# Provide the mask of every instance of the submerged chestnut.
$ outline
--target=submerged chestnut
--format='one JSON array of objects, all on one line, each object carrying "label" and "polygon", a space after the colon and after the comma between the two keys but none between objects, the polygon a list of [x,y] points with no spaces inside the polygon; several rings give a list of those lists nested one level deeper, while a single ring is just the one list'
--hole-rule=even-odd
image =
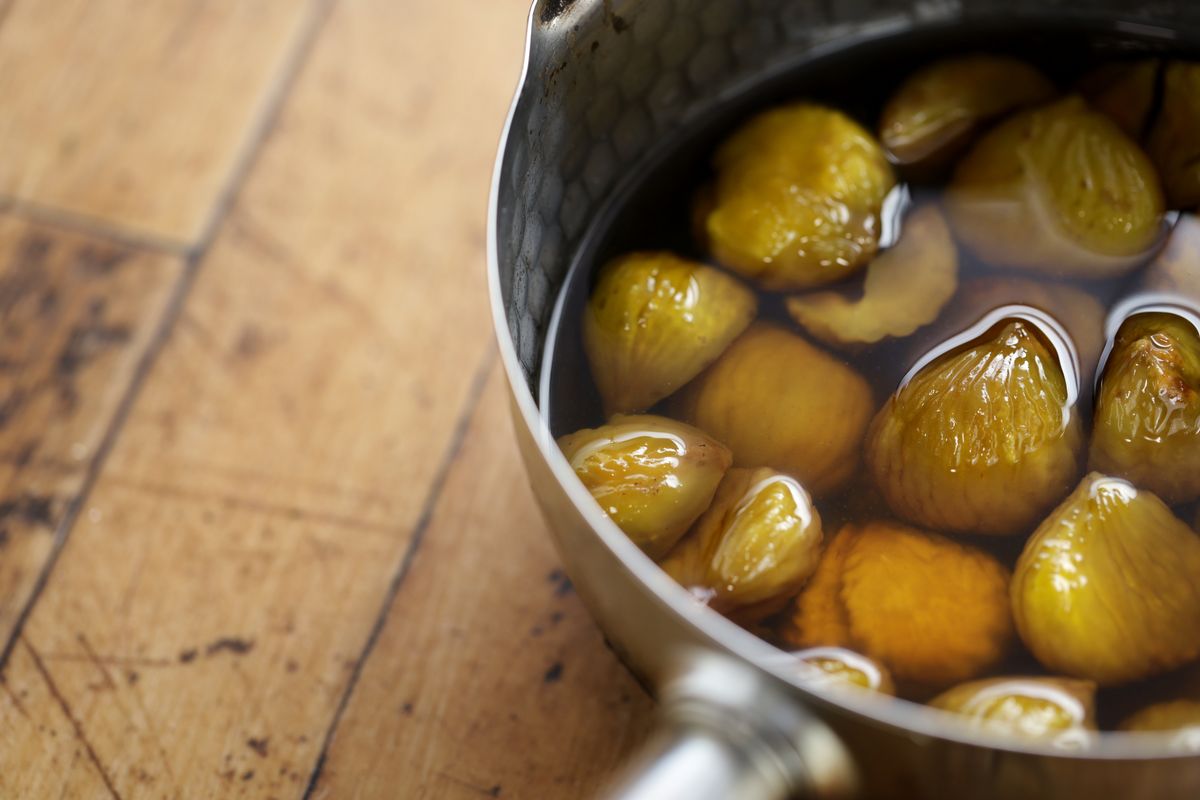
[{"label": "submerged chestnut", "polygon": [[870,658],[842,647],[815,647],[797,651],[791,654],[799,661],[801,678],[806,685],[816,688],[827,688],[836,690],[846,688],[864,689],[887,695],[895,694],[895,687],[891,676],[886,667]]},{"label": "submerged chestnut", "polygon": [[873,407],[871,388],[856,371],[806,340],[775,325],[755,323],[719,359],[672,400],[673,413],[713,435],[732,449],[736,466],[747,467],[768,466],[796,477],[817,498],[840,487],[858,466],[860,444]]},{"label": "submerged chestnut", "polygon": [[1200,204],[1200,62],[1172,61],[1165,66],[1161,105],[1161,109],[1148,138],[1147,149],[1162,175],[1169,203],[1175,208],[1194,208]]},{"label": "submerged chestnut", "polygon": [[1016,109],[1050,100],[1055,92],[1054,86],[1035,68],[1017,59],[987,54],[973,54],[938,61],[915,72],[903,83],[884,108],[880,125],[880,137],[895,163],[905,166],[917,166],[927,170],[943,166],[960,153],[983,125]]},{"label": "submerged chestnut", "polygon": [[840,646],[850,648],[882,663],[899,682],[922,687],[939,688],[981,675],[1001,661],[1012,638],[1012,623],[1007,601],[1008,571],[987,552],[893,522],[883,520],[843,527],[830,543],[812,579],[799,596],[782,636],[794,647]]},{"label": "submerged chestnut", "polygon": [[918,524],[943,531],[1003,535],[1025,532],[1066,492],[1077,475],[1082,439],[1081,424],[1075,406],[1075,377],[1064,374],[1058,352],[1034,318],[1002,318],[974,340],[937,357],[916,372],[879,411],[871,425],[866,447],[868,466],[882,495],[897,515]]},{"label": "submerged chestnut", "polygon": [[947,207],[958,237],[982,258],[998,265],[1029,269],[1047,275],[1104,278],[1126,273],[1148,257],[1163,233],[1164,200],[1159,178],[1149,158],[1108,117],[1088,109],[1079,97],[1070,97],[1053,104],[1019,113],[985,135],[959,163],[947,195]]},{"label": "submerged chestnut", "polygon": [[1135,485],[1153,492],[1168,503],[1185,503],[1200,497],[1200,332],[1193,321],[1180,314],[1163,311],[1136,314],[1126,319],[1118,330],[1102,376],[1097,396],[1089,461],[1090,468],[1130,480]]},{"label": "submerged chestnut", "polygon": [[908,215],[899,241],[872,261],[867,269],[861,297],[850,299],[842,292],[822,291],[788,298],[787,309],[792,318],[814,337],[835,346],[853,346],[874,344],[886,339],[903,337],[934,321],[955,292],[957,285],[957,251],[944,216],[936,206],[927,205]]},{"label": "submerged chestnut", "polygon": [[669,550],[708,507],[733,457],[726,447],[694,427],[662,417],[649,415],[617,416],[608,424],[595,429],[584,429],[560,438],[559,445],[574,471],[608,516],[650,557],[659,557]]},{"label": "submerged chestnut", "polygon": [[822,540],[821,519],[808,493],[794,478],[765,467],[753,470],[735,468],[726,473],[710,508],[697,521],[692,532],[676,546],[661,567],[685,587],[710,600],[710,605],[721,611],[758,606],[760,612],[778,609],[799,590],[815,569]]},{"label": "submerged chestnut", "polygon": [[1042,524],[1026,544],[1015,569],[1011,589],[1013,615],[1022,640],[1046,669],[1110,686],[1143,679],[1184,665],[1200,655],[1200,538],[1151,492],[1137,489],[1127,481],[1092,472]]},{"label": "submerged chestnut", "polygon": [[1170,734],[1170,748],[1179,752],[1200,753],[1200,701],[1183,699],[1154,704],[1147,707],[1125,719],[1120,725],[1120,730],[1128,732],[1138,732],[1162,734]]},{"label": "submerged chestnut", "polygon": [[1109,117],[1133,140],[1140,139],[1154,105],[1155,86],[1162,63],[1157,57],[1137,60],[1107,63],[1099,66],[1084,76],[1079,83],[1078,90],[1087,100],[1091,107]]},{"label": "submerged chestnut", "polygon": [[583,344],[607,414],[642,411],[681,387],[710,364],[753,321],[758,303],[754,294],[737,280],[716,269],[664,252],[639,252],[613,260],[601,269],[583,318]]},{"label": "submerged chestnut", "polygon": [[817,104],[800,102],[766,111],[748,121],[721,146],[714,159],[715,179],[703,225],[708,247],[721,264],[771,290],[784,290],[818,286],[838,281],[864,266],[877,250],[881,231],[880,214],[884,199],[896,180],[881,147],[864,129],[844,113]]},{"label": "submerged chestnut", "polygon": [[958,685],[938,696],[928,703],[933,707],[963,715],[973,727],[992,733],[1046,741],[1065,749],[1077,749],[1085,744],[1096,727],[1094,711],[1096,684],[1088,681],[1038,676],[1022,676],[985,679]]}]

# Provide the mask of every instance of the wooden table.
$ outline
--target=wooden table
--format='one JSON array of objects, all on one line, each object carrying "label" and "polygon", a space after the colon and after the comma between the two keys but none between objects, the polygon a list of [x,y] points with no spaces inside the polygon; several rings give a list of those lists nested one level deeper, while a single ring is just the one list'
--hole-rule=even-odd
[{"label": "wooden table", "polygon": [[568,798],[588,796],[645,732],[650,702],[612,656],[559,570],[513,445],[485,300],[483,254],[487,181],[502,117],[517,77],[527,0],[433,3],[410,0],[53,0],[0,0],[0,644],[0,798]]}]

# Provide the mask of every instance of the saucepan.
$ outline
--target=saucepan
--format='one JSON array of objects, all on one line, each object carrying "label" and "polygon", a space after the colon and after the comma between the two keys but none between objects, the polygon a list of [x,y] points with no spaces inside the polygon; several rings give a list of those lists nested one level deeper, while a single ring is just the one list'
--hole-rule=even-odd
[{"label": "saucepan", "polygon": [[936,713],[909,703],[826,693],[805,685],[785,654],[697,603],[627,539],[596,505],[559,451],[538,406],[538,380],[559,288],[609,206],[619,202],[626,182],[708,116],[765,81],[785,74],[816,54],[899,31],[969,23],[977,29],[1049,20],[1163,38],[1200,34],[1200,3],[1188,0],[829,0],[537,0],[529,17],[524,72],[506,125],[493,178],[488,237],[489,286],[498,342],[509,384],[516,432],[531,483],[571,579],[613,648],[659,699],[659,730],[622,776],[616,777],[608,795],[639,800],[808,797],[999,798],[1200,798],[1200,757],[1179,754],[1152,737],[1112,734],[1083,751],[1071,753],[952,726]]}]

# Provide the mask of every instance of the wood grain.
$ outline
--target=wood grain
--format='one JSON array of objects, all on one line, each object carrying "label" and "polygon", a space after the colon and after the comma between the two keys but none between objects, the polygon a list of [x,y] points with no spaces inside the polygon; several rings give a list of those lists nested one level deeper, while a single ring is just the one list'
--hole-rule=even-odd
[{"label": "wood grain", "polygon": [[139,254],[110,243],[0,216],[0,651],[7,641],[54,546],[56,533],[75,507],[95,458],[151,340],[160,325],[171,293],[182,275],[182,263],[173,257]]},{"label": "wood grain", "polygon": [[23,204],[70,212],[146,238],[183,246],[198,241],[237,165],[254,140],[254,132],[290,56],[298,46],[318,4],[316,0],[240,0],[212,3],[183,0],[111,0],[102,4],[85,0],[13,0],[0,28],[0,96],[5,104],[0,119],[0,192]]},{"label": "wood grain", "polygon": [[497,368],[479,406],[427,532],[391,606],[390,613],[335,734],[313,798],[589,798],[648,730],[651,701],[609,650],[561,571],[548,534],[529,489],[512,434],[504,385]]},{"label": "wood grain", "polygon": [[[525,0],[464,6],[365,0],[336,6],[268,141],[200,268],[199,277],[100,474],[58,563],[24,629],[22,653],[4,673],[8,686],[56,688],[24,699],[25,713],[0,694],[0,717],[8,739],[37,742],[0,750],[0,773],[16,796],[45,796],[98,772],[120,797],[297,797],[303,792],[323,741],[456,437],[457,423],[478,392],[478,376],[493,357],[484,288],[483,247],[487,179],[497,133],[519,67]],[[57,738],[37,729],[50,695],[72,724]],[[444,59],[444,33],[451,28],[472,59]],[[400,79],[426,71],[438,62],[438,81]]]}]

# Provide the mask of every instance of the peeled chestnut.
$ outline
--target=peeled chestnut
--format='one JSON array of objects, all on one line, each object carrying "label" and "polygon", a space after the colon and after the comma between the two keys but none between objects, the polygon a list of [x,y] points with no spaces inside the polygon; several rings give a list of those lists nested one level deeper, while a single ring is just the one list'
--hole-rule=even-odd
[{"label": "peeled chestnut", "polygon": [[797,651],[791,654],[798,660],[802,678],[807,685],[820,689],[840,689],[846,687],[870,690],[881,694],[892,695],[895,691],[894,683],[886,667],[871,659],[847,649],[839,647],[816,647]]},{"label": "peeled chestnut", "polygon": [[1098,390],[1089,461],[1089,468],[1127,479],[1172,504],[1187,502],[1200,497],[1200,335],[1194,322],[1179,314],[1160,311],[1134,314],[1121,324],[1108,357]]},{"label": "peeled chestnut", "polygon": [[1182,699],[1155,704],[1140,710],[1123,721],[1119,729],[1127,732],[1172,733],[1170,744],[1171,749],[1182,752],[1200,752],[1200,701]]},{"label": "peeled chestnut", "polygon": [[1154,292],[1172,295],[1194,304],[1200,303],[1200,219],[1194,214],[1180,214],[1165,245],[1148,266],[1143,274],[1140,288]]},{"label": "peeled chestnut", "polygon": [[795,334],[770,324],[756,323],[734,342],[717,361],[673,398],[671,406],[674,414],[703,429],[731,448],[736,466],[748,467],[769,466],[794,477],[816,497],[840,487],[858,466],[859,448],[873,405],[870,387],[856,371]]},{"label": "peeled chestnut", "polygon": [[1091,472],[1075,491],[1046,519],[1027,542],[1014,571],[1011,592],[1013,614],[1022,640],[1039,661],[1052,671],[1111,686],[1146,678],[1186,664],[1200,655],[1200,538],[1153,493],[1138,489],[1126,481]]},{"label": "peeled chestnut", "polygon": [[1126,135],[1135,140],[1140,139],[1154,103],[1155,86],[1162,63],[1157,57],[1139,60],[1104,64],[1085,75],[1078,85],[1078,90],[1087,100],[1091,107],[1112,119]]},{"label": "peeled chestnut", "polygon": [[716,178],[704,221],[704,237],[719,263],[771,290],[785,290],[818,286],[837,281],[861,268],[877,250],[881,229],[880,214],[884,199],[896,180],[881,147],[863,128],[842,112],[811,103],[800,102],[766,111],[749,120],[720,147],[714,158]]},{"label": "peeled chestnut", "polygon": [[1046,101],[1054,97],[1055,87],[1036,69],[1020,60],[1003,56],[975,54],[938,61],[913,73],[900,87],[884,108],[880,125],[880,138],[896,164],[930,169],[943,166],[960,153],[981,126],[1016,109]]},{"label": "peeled chestnut", "polygon": [[1002,677],[974,681],[956,686],[930,701],[929,705],[965,716],[973,727],[987,732],[1048,741],[1058,747],[1075,749],[1085,744],[1096,727],[1094,712],[1096,685],[1089,681],[1044,677]]},{"label": "peeled chestnut", "polygon": [[709,509],[697,521],[692,532],[677,546],[660,566],[681,584],[699,595],[709,598],[711,606],[722,611],[789,600],[815,570],[822,539],[821,521],[809,495],[796,479],[768,468],[751,470],[734,468],[726,474]]},{"label": "peeled chestnut", "polygon": [[653,558],[661,557],[677,542],[708,507],[733,457],[726,447],[695,427],[654,415],[616,416],[606,425],[593,429],[584,429],[560,438],[558,445],[576,473],[603,510],[640,548]]},{"label": "peeled chestnut", "polygon": [[983,136],[957,166],[946,200],[951,221],[960,239],[981,258],[996,265],[1030,269],[1046,275],[1104,278],[1126,273],[1148,257],[1163,233],[1164,200],[1159,178],[1149,158],[1108,117],[1090,110],[1079,97],[1070,97],[1053,104],[1019,113]]},{"label": "peeled chestnut", "polygon": [[836,291],[815,292],[788,298],[787,309],[792,318],[814,337],[835,346],[853,346],[873,344],[890,337],[903,337],[934,321],[957,288],[957,251],[944,217],[935,205],[926,205],[911,213],[906,220],[899,241],[872,261],[867,268],[861,297],[852,299]]},{"label": "peeled chestnut", "polygon": [[1007,601],[1008,571],[984,551],[893,522],[880,520],[859,526],[846,524],[834,537],[818,565],[816,573],[798,597],[782,636],[788,644],[797,647],[837,646],[850,648],[884,664],[898,682],[936,689],[977,676],[994,667],[1004,656],[1012,637],[1012,623]]},{"label": "peeled chestnut", "polygon": [[[1078,359],[1080,386],[1085,387],[1091,383],[1106,342],[1104,329],[1106,309],[1092,294],[1068,283],[1038,280],[1017,275],[974,277],[964,282],[941,316],[939,326],[944,330],[966,330],[992,312],[1005,306],[1016,306],[1037,311],[1050,317],[1065,333]],[[915,363],[939,343],[930,336],[917,334],[909,363]]]},{"label": "peeled chestnut", "polygon": [[1193,208],[1200,204],[1200,62],[1172,61],[1165,66],[1161,109],[1148,138],[1147,150],[1163,177],[1166,193],[1172,208]]},{"label": "peeled chestnut", "polygon": [[1073,400],[1078,386],[1062,372],[1059,353],[1034,318],[1006,317],[993,324],[979,337],[933,359],[909,378],[876,415],[868,434],[866,451],[869,468],[882,495],[896,515],[921,525],[945,531],[1006,535],[1027,531],[1066,492],[1077,475],[1082,440],[1081,424]]},{"label": "peeled chestnut", "polygon": [[645,410],[686,383],[710,364],[753,320],[757,306],[756,295],[737,280],[716,269],[663,252],[641,252],[617,258],[602,267],[583,318],[583,342],[593,375],[608,414]]}]

